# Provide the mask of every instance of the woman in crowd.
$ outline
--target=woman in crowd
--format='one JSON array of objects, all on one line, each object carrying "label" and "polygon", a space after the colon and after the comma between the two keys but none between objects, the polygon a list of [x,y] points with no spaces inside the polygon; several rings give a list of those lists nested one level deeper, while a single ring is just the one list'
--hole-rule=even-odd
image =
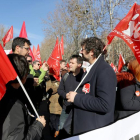
[{"label": "woman in crowd", "polygon": [[[30,114],[27,108],[24,103],[25,103],[25,96],[23,92],[19,92],[18,88],[19,90],[20,85],[16,79],[12,81],[10,81],[7,85],[6,92],[4,96],[0,102],[0,139],[5,140],[30,140],[40,140],[42,135],[42,131],[45,125],[46,125],[46,120],[45,122],[44,116],[40,116],[40,120],[38,117],[31,125],[31,116],[28,114]],[[8,56],[13,66],[21,80],[23,84],[25,83],[27,75],[29,70],[29,66],[27,61],[24,56],[23,56],[16,54],[11,54]]]},{"label": "woman in crowd", "polygon": [[117,92],[116,107],[116,111],[117,109],[115,116],[116,114],[116,119],[120,119],[128,116],[135,113],[135,112],[140,111],[140,65],[136,59],[131,61],[130,62],[128,67],[129,71],[130,72],[124,72],[116,74],[117,75],[118,87]]}]

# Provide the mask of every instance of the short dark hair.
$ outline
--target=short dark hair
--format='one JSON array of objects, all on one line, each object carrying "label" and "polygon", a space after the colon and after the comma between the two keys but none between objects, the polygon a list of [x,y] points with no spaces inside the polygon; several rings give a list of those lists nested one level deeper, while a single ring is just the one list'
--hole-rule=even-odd
[{"label": "short dark hair", "polygon": [[34,60],[32,64],[33,66],[38,62],[40,61],[36,60],[35,61]]},{"label": "short dark hair", "polygon": [[94,56],[97,58],[98,57],[101,52],[102,54],[103,49],[105,46],[105,45],[102,41],[102,40],[96,37],[92,37],[84,39],[81,43],[81,46],[85,46],[86,52],[89,53],[92,49],[94,52]]},{"label": "short dark hair", "polygon": [[31,43],[30,40],[29,40],[25,38],[18,37],[14,38],[12,45],[12,51],[15,52],[16,45],[17,46],[18,46],[22,48],[25,44],[26,42],[30,47]]},{"label": "short dark hair", "polygon": [[66,64],[66,61],[65,60],[61,60],[60,63],[61,65],[64,61]]},{"label": "short dark hair", "polygon": [[77,55],[72,55],[69,60],[73,59],[77,59],[77,63],[82,65],[83,63],[83,58],[81,56]]},{"label": "short dark hair", "polygon": [[[23,79],[23,77],[27,76],[27,75],[29,71],[29,65],[25,57],[21,55],[15,54],[9,54],[8,57],[16,72],[21,80]],[[10,81],[13,83],[17,83],[19,82],[15,79],[16,80]]]}]

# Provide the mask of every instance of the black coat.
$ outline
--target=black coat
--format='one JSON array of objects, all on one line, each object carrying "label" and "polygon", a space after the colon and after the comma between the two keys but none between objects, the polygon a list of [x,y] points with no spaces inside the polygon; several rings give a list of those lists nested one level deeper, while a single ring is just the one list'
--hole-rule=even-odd
[{"label": "black coat", "polygon": [[24,105],[21,98],[19,91],[9,86],[4,96],[0,102],[0,139],[5,140],[9,139],[12,140],[40,140],[42,135],[43,125],[38,121],[34,121],[34,122],[31,126],[31,118],[28,114],[28,110],[27,109]]},{"label": "black coat", "polygon": [[[77,91],[78,94],[75,97],[74,101],[73,120],[73,135],[78,134],[86,132],[92,130],[111,124],[114,120],[114,111],[115,105],[116,91],[116,87],[117,83],[116,76],[113,70],[104,60],[103,56],[102,55],[91,69],[87,76],[84,80],[81,85]],[[85,94],[83,91],[83,88],[86,83],[90,83],[90,92]]]},{"label": "black coat", "polygon": [[83,70],[84,69],[81,69],[79,74],[75,76],[74,76],[72,72],[69,72],[69,74],[66,79],[65,81],[64,78],[65,74],[62,78],[60,84],[57,91],[58,91],[58,94],[64,99],[63,106],[63,110],[64,108],[66,112],[70,112],[68,111],[70,110],[72,106],[71,107],[71,103],[68,103],[66,98],[66,94],[71,91],[74,91],[80,82],[84,73]]},{"label": "black coat", "polygon": [[140,93],[140,83],[134,79],[135,80],[129,81],[130,80],[125,80],[121,81],[118,85],[117,94],[116,103],[115,120],[121,119],[129,116],[139,111],[140,111],[140,96],[136,96],[136,93],[134,92],[139,91]]}]

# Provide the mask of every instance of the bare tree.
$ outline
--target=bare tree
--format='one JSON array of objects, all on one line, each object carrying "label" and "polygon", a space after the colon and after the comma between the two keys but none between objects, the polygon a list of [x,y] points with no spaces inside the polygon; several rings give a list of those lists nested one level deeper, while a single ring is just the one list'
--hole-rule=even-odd
[{"label": "bare tree", "polygon": [[[120,15],[121,9],[125,13],[127,13],[129,8],[125,8],[125,4],[129,5],[128,4],[129,0],[61,0],[61,3],[57,3],[56,10],[52,13],[45,19],[43,21],[45,27],[44,30],[46,36],[43,43],[41,47],[45,47],[44,42],[51,42],[49,41],[55,42],[57,35],[60,39],[63,33],[64,39],[64,50],[65,54],[63,58],[68,59],[71,54],[74,54],[79,52],[80,48],[80,43],[83,38],[87,35],[88,35],[88,37],[92,36],[96,36],[104,39],[105,42],[107,42],[106,38],[109,33],[116,25],[125,15]],[[109,55],[108,59],[113,60],[113,62],[116,62],[117,60],[118,47],[116,47],[116,44],[112,43],[108,48]],[[49,49],[52,51],[55,43],[50,43]],[[118,40],[121,42],[119,46],[122,46],[122,41]],[[46,51],[42,51],[43,54]],[[132,3],[133,0],[130,2]]]}]

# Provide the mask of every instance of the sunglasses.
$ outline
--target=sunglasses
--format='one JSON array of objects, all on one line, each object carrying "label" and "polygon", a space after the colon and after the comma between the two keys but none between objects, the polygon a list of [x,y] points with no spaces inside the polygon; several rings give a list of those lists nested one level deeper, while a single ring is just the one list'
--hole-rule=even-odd
[{"label": "sunglasses", "polygon": [[33,62],[30,60],[28,60],[28,62]]}]

